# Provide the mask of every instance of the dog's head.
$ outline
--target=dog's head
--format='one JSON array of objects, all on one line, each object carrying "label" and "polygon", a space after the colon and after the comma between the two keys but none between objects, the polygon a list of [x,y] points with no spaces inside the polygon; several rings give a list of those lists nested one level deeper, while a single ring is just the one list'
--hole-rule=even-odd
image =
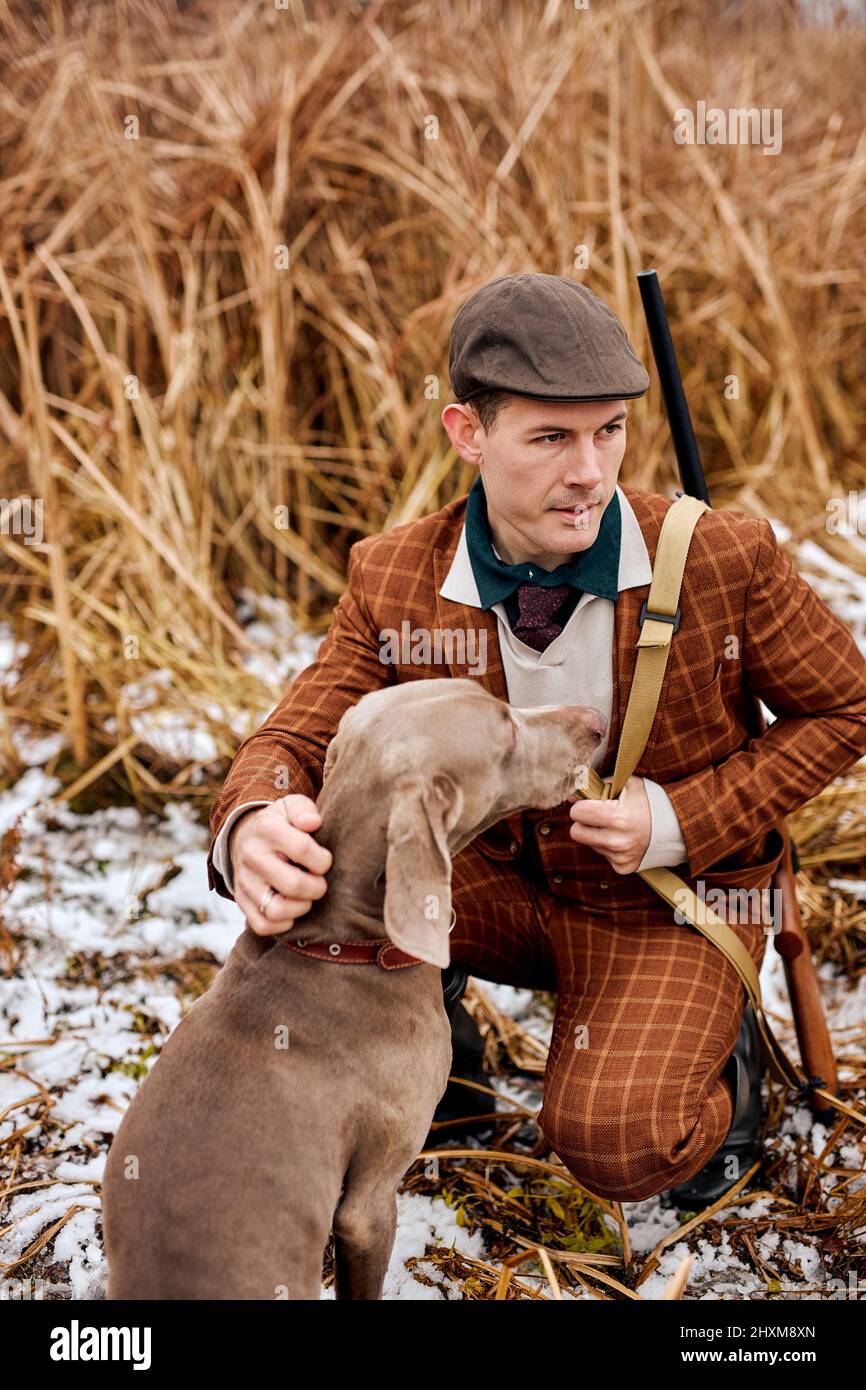
[{"label": "dog's head", "polygon": [[575,773],[589,763],[607,728],[599,711],[586,706],[514,708],[469,679],[420,680],[369,693],[345,713],[327,750],[321,806],[339,799],[342,820],[349,813],[368,821],[369,875],[385,877],[384,927],[391,940],[410,955],[443,968],[449,964],[449,929],[451,922],[451,858],[490,825],[522,809],[558,807],[573,789]]}]

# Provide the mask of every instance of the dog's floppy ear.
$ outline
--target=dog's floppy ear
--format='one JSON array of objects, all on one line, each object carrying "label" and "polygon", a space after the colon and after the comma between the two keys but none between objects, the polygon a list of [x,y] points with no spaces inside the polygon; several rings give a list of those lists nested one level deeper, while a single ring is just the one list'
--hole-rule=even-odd
[{"label": "dog's floppy ear", "polygon": [[419,959],[444,969],[450,964],[449,931],[451,923],[451,865],[446,833],[458,819],[463,803],[463,792],[449,776],[438,775],[429,779],[417,778],[399,785],[392,800],[388,824],[385,872],[386,885],[384,924],[387,935],[402,950]]}]

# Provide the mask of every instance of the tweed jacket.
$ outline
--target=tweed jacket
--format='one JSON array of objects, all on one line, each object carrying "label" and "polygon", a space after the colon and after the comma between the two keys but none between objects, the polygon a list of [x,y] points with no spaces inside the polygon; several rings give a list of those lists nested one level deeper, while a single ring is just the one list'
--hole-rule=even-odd
[{"label": "tweed jacket", "polygon": [[[866,662],[847,628],[797,573],[768,522],[733,511],[710,511],[701,516],[693,535],[680,597],[681,621],[672,643],[655,722],[635,773],[662,784],[677,816],[688,856],[678,871],[693,884],[699,875],[707,886],[766,887],[783,849],[775,825],[866,754]],[[470,676],[501,699],[508,699],[495,613],[447,599],[439,592],[451,567],[463,530],[466,496],[421,519],[357,542],[349,550],[348,582],[318,653],[259,729],[241,743],[210,815],[209,888],[232,897],[213,859],[213,843],[228,815],[244,802],[273,800],[291,791],[318,796],[326,749],[344,711],[371,690],[402,680]],[[564,894],[608,886],[615,872],[600,854],[569,839],[568,802],[554,811],[517,813],[484,832],[476,843],[490,859],[516,857],[542,820],[544,836],[536,841],[543,869]],[[601,776],[611,774],[636,662],[640,607],[649,594],[649,583],[622,590],[616,601],[611,662],[612,718]],[[380,633],[406,625],[413,631],[486,631],[486,662],[482,671],[457,644],[440,652],[440,659],[382,662]],[[637,519],[653,563],[663,519],[673,500],[620,483]],[[761,738],[750,738],[745,722],[744,681],[776,716]],[[637,880],[645,896],[653,891]]]}]

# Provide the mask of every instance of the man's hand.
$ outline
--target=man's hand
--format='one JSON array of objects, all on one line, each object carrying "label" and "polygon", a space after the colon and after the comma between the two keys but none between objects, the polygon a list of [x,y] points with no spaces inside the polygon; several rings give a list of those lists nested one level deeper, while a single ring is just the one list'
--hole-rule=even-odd
[{"label": "man's hand", "polygon": [[[324,876],[332,865],[331,851],[316,842],[312,834],[321,824],[321,817],[313,801],[305,795],[290,794],[266,806],[245,812],[232,827],[227,844],[232,869],[235,900],[243,912],[251,929],[259,935],[274,935],[288,930],[296,919],[309,910],[311,902],[325,895],[327,885]],[[269,886],[275,889],[263,917],[258,908]]]},{"label": "man's hand", "polygon": [[[577,842],[589,846],[605,857],[618,874],[627,874],[635,871],[642,860],[649,844],[652,831],[652,820],[649,800],[642,777],[631,775],[616,800],[578,799],[570,809],[572,822],[570,837]],[[608,784],[613,778],[607,777],[604,781]]]}]

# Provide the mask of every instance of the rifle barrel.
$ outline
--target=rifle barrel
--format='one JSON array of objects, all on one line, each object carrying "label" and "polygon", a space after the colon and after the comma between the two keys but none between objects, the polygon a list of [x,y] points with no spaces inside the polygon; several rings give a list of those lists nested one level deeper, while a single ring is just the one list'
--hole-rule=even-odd
[{"label": "rifle barrel", "polygon": [[675,349],[671,335],[657,272],[650,270],[636,273],[670,428],[682,486],[684,491],[710,505],[710,499],[688,408]]}]

